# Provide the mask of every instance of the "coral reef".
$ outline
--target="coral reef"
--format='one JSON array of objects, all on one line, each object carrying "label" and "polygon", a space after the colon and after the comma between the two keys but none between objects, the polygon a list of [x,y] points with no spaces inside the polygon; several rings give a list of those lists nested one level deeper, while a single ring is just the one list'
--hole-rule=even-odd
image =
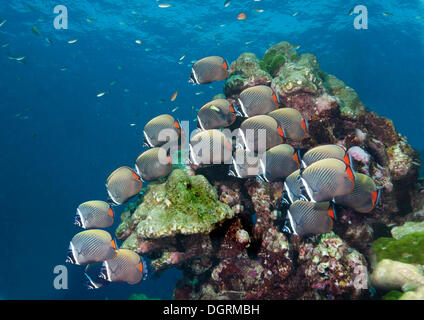
[{"label": "coral reef", "polygon": [[[184,278],[179,281],[174,292],[175,299],[356,299],[369,297],[371,271],[375,254],[378,262],[372,274],[372,284],[380,290],[398,290],[421,285],[420,267],[402,262],[423,263],[423,233],[418,224],[410,228],[410,224],[391,230],[396,239],[389,238],[391,227],[410,221],[423,221],[424,194],[418,184],[418,154],[396,130],[391,120],[379,116],[365,107],[354,90],[332,75],[322,71],[315,56],[308,53],[298,54],[295,47],[285,41],[268,48],[261,62],[253,53],[245,53],[232,63],[224,89],[226,99],[236,99],[243,89],[259,84],[270,85],[280,97],[280,107],[296,108],[309,123],[309,136],[301,141],[286,141],[297,149],[305,150],[320,144],[341,144],[349,150],[355,170],[371,176],[378,186],[382,188],[381,204],[370,214],[362,214],[341,206],[336,206],[337,218],[332,233],[310,237],[288,235],[282,232],[285,211],[281,202],[283,190],[282,182],[265,183],[256,179],[238,179],[218,174],[218,168],[185,168],[173,170],[166,182],[150,184],[137,204],[126,209],[116,232],[118,239],[123,240],[122,247],[131,249],[152,259],[152,266],[156,271],[174,267],[184,270]],[[420,296],[423,292],[417,290],[411,298]]]},{"label": "coral reef", "polygon": [[329,233],[322,236],[318,244],[302,244],[299,249],[299,263],[305,266],[305,276],[310,285],[313,289],[326,292],[327,297],[333,297],[343,296],[353,298],[360,298],[369,287],[366,260],[359,252],[348,247],[343,240],[333,233]]},{"label": "coral reef", "polygon": [[[118,239],[123,240],[122,248],[131,249],[141,253],[147,253],[159,248],[167,247],[170,251],[164,251],[161,257],[155,259],[152,264],[157,270],[169,265],[178,264],[185,260],[201,255],[204,248],[195,251],[189,248],[196,248],[203,242],[205,246],[209,246],[208,238],[202,237],[202,234],[208,234],[221,223],[233,217],[234,213],[229,206],[219,201],[217,192],[202,175],[191,176],[182,169],[174,169],[165,183],[157,183],[149,185],[142,202],[132,214],[126,213],[116,232]],[[178,251],[179,245],[187,249],[182,252]],[[184,237],[192,234],[195,237]]]}]

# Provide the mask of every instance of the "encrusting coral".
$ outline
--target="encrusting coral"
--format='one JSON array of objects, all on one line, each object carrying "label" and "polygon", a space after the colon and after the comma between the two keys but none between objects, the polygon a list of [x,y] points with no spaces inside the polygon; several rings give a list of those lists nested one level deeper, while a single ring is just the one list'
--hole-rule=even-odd
[{"label": "encrusting coral", "polygon": [[[175,299],[353,299],[369,297],[372,251],[372,243],[381,236],[390,236],[390,226],[400,225],[409,219],[424,221],[424,215],[411,217],[409,213],[423,210],[423,195],[418,187],[417,153],[395,129],[393,122],[368,110],[360,100],[356,92],[334,76],[322,71],[315,56],[311,54],[298,54],[293,46],[285,41],[268,49],[261,62],[253,53],[244,53],[231,65],[224,89],[225,97],[233,102],[245,88],[260,84],[270,86],[279,95],[281,108],[287,107],[296,108],[309,123],[309,135],[301,141],[285,141],[295,148],[303,150],[322,144],[339,144],[350,150],[355,170],[370,175],[382,190],[381,203],[372,213],[364,214],[336,205],[337,218],[332,233],[308,237],[283,234],[282,182],[264,182],[254,179],[238,179],[217,174],[215,166],[202,169],[202,175],[187,168],[174,170],[166,182],[153,183],[148,187],[136,209],[127,209],[115,234],[123,241],[122,247],[131,249],[152,259],[152,266],[157,270],[174,267],[184,270],[184,278],[179,281],[174,292]],[[383,291],[422,283],[419,267],[397,261],[387,260],[385,254],[377,252],[379,262],[373,273],[372,283]],[[415,254],[421,252],[418,246],[422,245],[421,234],[410,233],[398,239],[380,240],[374,244],[374,249],[385,247],[390,255],[398,243],[413,239],[419,244],[411,251],[402,245],[402,254]],[[419,259],[404,257],[406,262],[422,262],[422,254]]]},{"label": "encrusting coral", "polygon": [[390,290],[402,290],[404,291],[413,290],[424,285],[424,276],[422,267],[388,259],[382,259],[377,265],[371,276],[371,281],[374,286],[381,289]]}]

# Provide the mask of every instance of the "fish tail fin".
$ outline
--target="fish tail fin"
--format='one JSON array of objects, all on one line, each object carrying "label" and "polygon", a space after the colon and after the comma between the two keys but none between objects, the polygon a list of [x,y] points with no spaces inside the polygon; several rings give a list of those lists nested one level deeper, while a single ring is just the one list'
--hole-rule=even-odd
[{"label": "fish tail fin", "polygon": [[280,103],[280,99],[278,93],[275,91],[273,91],[272,97],[277,106],[278,107]]},{"label": "fish tail fin", "polygon": [[152,272],[152,270],[149,271],[149,266],[143,258],[141,258],[142,269],[143,279],[144,280],[148,279],[149,276]]},{"label": "fish tail fin", "polygon": [[284,139],[286,138],[286,133],[284,129],[280,124],[277,129],[278,130],[278,134]]},{"label": "fish tail fin", "polygon": [[374,195],[375,199],[375,207],[379,206],[381,203],[381,195],[383,187],[377,187],[377,190],[375,192],[375,197]]},{"label": "fish tail fin", "polygon": [[307,119],[302,119],[302,127],[305,133],[305,134],[309,132],[309,123]]},{"label": "fish tail fin", "polygon": [[300,168],[301,164],[301,160],[300,149],[297,149],[293,154],[293,158],[295,161],[299,166]]},{"label": "fish tail fin", "polygon": [[110,242],[110,243],[115,250],[119,250],[118,243],[116,237],[114,237]]},{"label": "fish tail fin", "polygon": [[346,163],[346,169],[345,171],[350,179],[352,179],[353,183],[355,181],[357,177],[356,174],[355,170],[353,169],[351,165],[347,165]]},{"label": "fish tail fin", "polygon": [[229,65],[226,59],[224,59],[224,61],[222,65],[223,69],[224,68],[227,72],[229,68]]},{"label": "fish tail fin", "polygon": [[231,103],[233,104],[230,104],[229,109],[229,111],[237,116],[237,109],[235,105],[235,103]]},{"label": "fish tail fin", "polygon": [[329,212],[329,216],[336,221],[337,221],[337,215],[335,207],[335,202],[334,197],[331,202],[330,200],[330,204],[328,212]]}]

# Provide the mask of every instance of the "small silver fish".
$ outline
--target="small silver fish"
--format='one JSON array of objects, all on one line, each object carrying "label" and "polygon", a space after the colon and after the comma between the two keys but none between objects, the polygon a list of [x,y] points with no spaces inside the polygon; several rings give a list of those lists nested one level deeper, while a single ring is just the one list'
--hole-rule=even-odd
[{"label": "small silver fish", "polygon": [[8,58],[12,60],[21,61],[26,58],[24,57],[26,56],[20,56],[14,57],[16,56],[10,56],[9,54]]},{"label": "small silver fish", "polygon": [[167,3],[161,3],[163,4],[159,4],[158,7],[161,8],[167,8],[173,6],[171,4]]},{"label": "small silver fish", "polygon": [[72,44],[77,42],[79,40],[77,39],[72,39],[67,42],[70,44]]},{"label": "small silver fish", "polygon": [[1,27],[8,21],[6,20],[2,20],[0,23],[0,27]]}]

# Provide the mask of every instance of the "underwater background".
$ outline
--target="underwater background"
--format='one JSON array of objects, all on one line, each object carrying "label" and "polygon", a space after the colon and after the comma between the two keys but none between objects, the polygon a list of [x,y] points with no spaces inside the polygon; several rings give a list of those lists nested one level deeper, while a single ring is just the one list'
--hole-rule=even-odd
[{"label": "underwater background", "polygon": [[[113,284],[96,291],[87,291],[84,286],[83,268],[67,265],[69,273],[69,290],[54,290],[54,266],[64,264],[69,241],[78,230],[73,224],[75,209],[82,201],[106,198],[104,183],[110,172],[122,165],[131,165],[142,149],[142,129],[144,124],[156,115],[176,109],[173,115],[181,120],[193,120],[192,106],[198,108],[222,90],[225,81],[199,87],[188,83],[192,61],[208,55],[221,55],[231,63],[243,52],[254,52],[260,59],[271,44],[286,41],[300,46],[298,53],[310,52],[317,56],[321,69],[334,75],[356,90],[363,103],[372,110],[393,120],[397,130],[408,138],[409,143],[418,150],[423,150],[424,100],[424,1],[320,1],[232,0],[226,8],[223,1],[170,0],[171,7],[160,8],[157,1],[23,1],[0,2],[0,22],[6,20],[0,28],[0,138],[0,199],[1,203],[0,236],[2,251],[0,267],[0,299],[127,299],[132,293],[143,293],[152,298],[171,299],[175,282],[183,276],[180,271],[168,270],[159,277],[154,276],[134,286]],[[350,11],[358,3],[368,7],[368,30],[355,30]],[[66,5],[70,20],[67,30],[56,30],[53,26],[55,5]],[[241,22],[236,16],[243,11],[247,19]],[[179,97],[171,103],[170,98],[177,89]],[[111,234],[119,222],[118,218],[110,229]]]}]

